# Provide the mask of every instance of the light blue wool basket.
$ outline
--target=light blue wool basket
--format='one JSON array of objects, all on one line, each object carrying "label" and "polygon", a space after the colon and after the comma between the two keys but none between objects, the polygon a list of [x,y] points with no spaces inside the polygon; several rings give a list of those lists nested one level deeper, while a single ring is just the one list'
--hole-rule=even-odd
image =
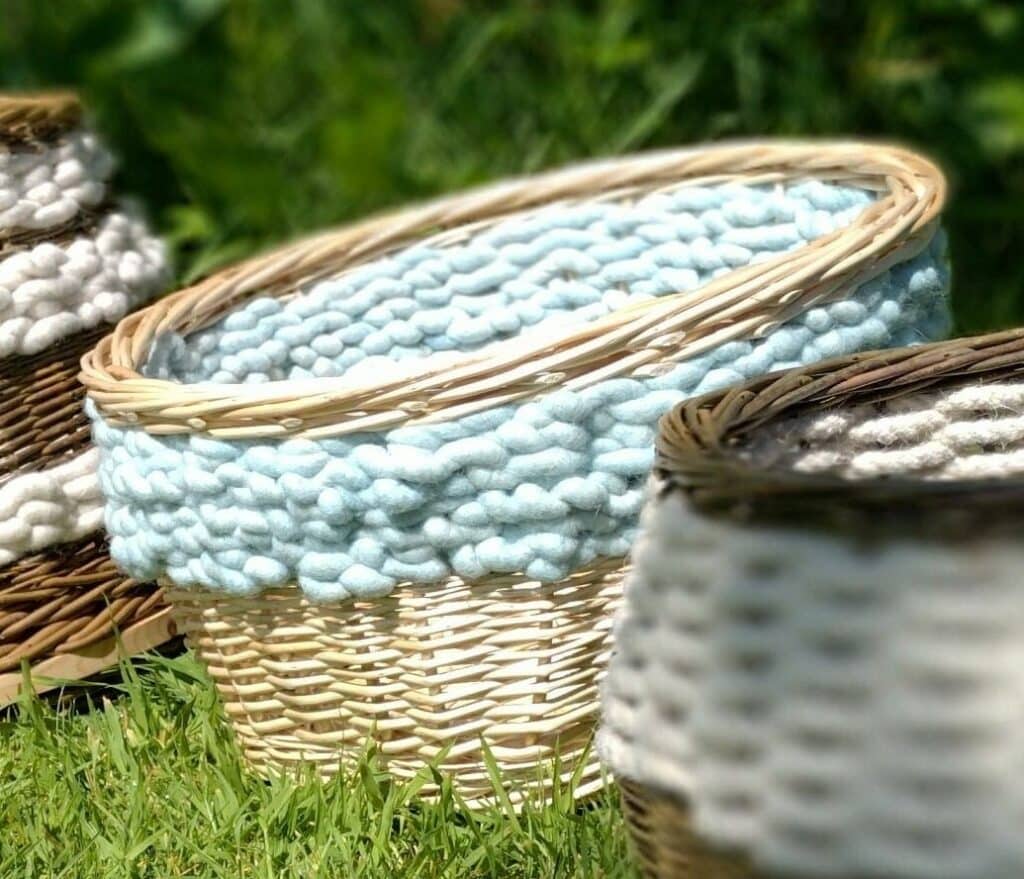
[{"label": "light blue wool basket", "polygon": [[[90,403],[113,558],[135,577],[245,596],[293,581],[314,602],[385,596],[400,583],[433,584],[453,575],[468,581],[515,571],[544,582],[557,581],[597,558],[625,556],[633,539],[658,418],[680,400],[778,369],[867,349],[936,340],[948,332],[948,273],[944,237],[929,224],[911,248],[830,302],[776,305],[789,319],[757,338],[732,338],[646,374],[623,374],[573,388],[558,387],[456,418],[332,436],[222,438],[203,431],[150,432]],[[141,376],[216,393],[216,386],[303,381],[296,388],[356,386],[415,371],[424,362],[435,368],[504,341],[569,334],[637,303],[701,288],[750,265],[771,265],[852,224],[888,193],[845,172],[834,183],[795,172],[767,182],[664,180],[626,192],[566,198],[388,249],[333,276],[294,284],[294,296],[253,298],[196,333],[161,332],[140,365]]]}]

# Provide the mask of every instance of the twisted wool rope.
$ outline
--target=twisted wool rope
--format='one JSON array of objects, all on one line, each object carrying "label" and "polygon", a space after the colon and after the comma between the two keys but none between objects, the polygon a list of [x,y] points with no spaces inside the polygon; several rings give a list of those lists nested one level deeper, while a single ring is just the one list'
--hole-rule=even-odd
[{"label": "twisted wool rope", "polygon": [[[516,410],[504,407],[438,424],[343,440],[296,440],[277,446],[152,436],[97,419],[93,432],[104,453],[102,471],[114,557],[137,577],[166,576],[174,582],[246,594],[296,577],[306,594],[318,600],[386,594],[400,582],[434,582],[453,571],[467,579],[519,569],[542,581],[557,580],[593,558],[624,554],[650,462],[651,429],[660,412],[689,393],[730,383],[781,364],[944,332],[946,324],[941,242],[857,290],[848,300],[813,310],[759,342],[725,344],[653,379],[608,381],[580,391],[559,391]],[[284,304],[258,299],[217,326],[184,339],[163,333],[144,370],[149,375],[193,381],[263,381],[275,377],[355,371],[351,358],[386,353],[393,360],[484,343],[520,327],[592,308],[597,319],[610,308],[638,308],[636,298],[698,285],[740,263],[770,263],[771,252],[817,238],[863,216],[864,192],[814,183],[769,190],[730,186],[685,187],[677,182],[626,206],[613,203],[568,204],[509,219],[450,242],[446,236],[379,260]],[[369,376],[398,371],[370,358],[362,361]]]},{"label": "twisted wool rope", "polygon": [[114,160],[91,131],[72,131],[58,142],[35,151],[0,151],[0,239],[12,230],[41,230],[68,222],[83,209],[98,205],[106,195],[106,182],[114,169]]},{"label": "twisted wool rope", "polygon": [[161,241],[148,233],[145,223],[132,211],[107,213],[92,234],[78,236],[66,245],[43,242],[0,260],[0,356],[38,353],[61,339],[104,322],[116,322],[132,308],[152,297],[167,280],[166,251]]}]

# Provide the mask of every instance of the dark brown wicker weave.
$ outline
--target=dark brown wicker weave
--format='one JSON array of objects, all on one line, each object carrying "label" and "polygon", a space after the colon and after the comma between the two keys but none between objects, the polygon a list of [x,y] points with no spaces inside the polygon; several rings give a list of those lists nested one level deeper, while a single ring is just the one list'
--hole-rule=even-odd
[{"label": "dark brown wicker weave", "polygon": [[[0,567],[0,706],[14,700],[24,684],[21,664],[29,663],[34,688],[41,692],[61,680],[78,678],[104,670],[122,656],[162,644],[174,633],[161,591],[154,583],[141,583],[121,574],[110,560],[104,535],[97,532],[79,541],[53,546]],[[0,359],[0,489],[13,478],[58,466],[87,451],[90,445],[89,423],[83,409],[85,391],[77,379],[80,358],[112,329],[105,324],[67,338],[35,355],[13,355]],[[81,123],[82,109],[76,96],[69,93],[0,96],[0,150],[29,151],[42,149],[58,141]],[[111,201],[81,210],[66,223],[41,229],[0,229],[0,260],[45,242],[61,245],[93,232],[111,209]]]},{"label": "dark brown wicker weave", "polygon": [[65,132],[77,126],[81,121],[82,107],[76,95],[70,92],[9,94],[0,96],[0,146],[27,148],[40,144],[50,142]]},{"label": "dark brown wicker weave", "polygon": [[[1024,507],[1024,479],[924,481],[910,477],[860,480],[760,466],[749,453],[750,441],[759,430],[801,415],[871,403],[884,410],[888,401],[924,391],[1011,380],[1024,380],[1024,329],[916,347],[856,355],[773,375],[681,404],[661,420],[655,465],[666,492],[681,491],[706,514],[758,525],[779,524],[854,533],[866,540],[898,532],[924,539],[976,539],[980,532],[1018,531]],[[759,879],[743,854],[712,850],[692,832],[687,805],[671,795],[627,779],[620,779],[624,812],[641,872],[649,879]]]}]

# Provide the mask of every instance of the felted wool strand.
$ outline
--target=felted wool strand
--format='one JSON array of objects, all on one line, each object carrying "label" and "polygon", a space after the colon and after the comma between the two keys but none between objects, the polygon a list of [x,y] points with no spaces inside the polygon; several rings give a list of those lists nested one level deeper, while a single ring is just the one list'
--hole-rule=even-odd
[{"label": "felted wool strand", "polygon": [[132,210],[107,214],[92,234],[83,234],[66,244],[43,242],[0,260],[0,356],[38,353],[61,338],[104,322],[115,322],[157,292],[167,278],[166,254],[162,242],[150,234],[141,218]]},{"label": "felted wool strand", "polygon": [[[759,339],[729,342],[656,376],[615,378],[578,391],[560,389],[518,405],[503,406],[454,420],[325,440],[225,441],[205,436],[159,436],[107,424],[92,411],[113,557],[137,578],[165,577],[175,584],[246,594],[292,580],[314,601],[385,595],[399,582],[430,583],[454,573],[467,580],[514,569],[543,581],[556,580],[598,557],[624,555],[633,539],[658,416],[682,399],[774,369],[888,344],[907,344],[941,336],[948,330],[948,275],[943,237],[938,233],[923,252],[866,283],[844,300],[812,308]],[[452,246],[415,245],[322,282],[286,300],[254,299],[212,326],[186,337],[164,334],[153,346],[143,374],[185,382],[251,383],[325,376],[400,375],[407,360],[464,354],[529,330],[592,321],[633,302],[697,287],[726,271],[802,245],[850,222],[873,198],[864,190],[815,182],[784,186],[683,186],[645,196],[632,205],[600,202],[554,206],[505,220]]]},{"label": "felted wool strand", "polygon": [[0,566],[5,565],[24,555],[50,546],[84,537],[103,526],[103,500],[96,474],[98,451],[91,448],[72,459],[49,469],[22,474],[0,481]]},{"label": "felted wool strand", "polygon": [[114,160],[91,131],[77,130],[69,133],[57,143],[34,150],[0,151],[0,231],[42,229],[63,224],[73,219],[82,209],[99,205],[106,195],[106,182],[114,168]]}]

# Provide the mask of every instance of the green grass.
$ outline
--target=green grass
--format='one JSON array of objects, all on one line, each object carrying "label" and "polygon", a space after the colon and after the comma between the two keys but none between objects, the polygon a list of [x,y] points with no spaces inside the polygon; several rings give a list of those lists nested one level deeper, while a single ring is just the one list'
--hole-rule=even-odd
[{"label": "green grass", "polygon": [[391,782],[368,753],[359,771],[324,784],[308,779],[259,780],[245,771],[209,681],[189,655],[172,658],[152,657],[124,667],[124,681],[92,695],[86,708],[55,710],[44,699],[26,698],[0,726],[0,877],[116,877],[260,879],[343,877],[402,879],[406,877],[496,877],[550,879],[557,877],[633,877],[614,789],[581,809],[563,788],[552,806],[526,808],[518,815],[499,807],[474,814],[463,809],[446,781],[437,804],[419,802],[415,793],[427,776],[404,785]]}]

